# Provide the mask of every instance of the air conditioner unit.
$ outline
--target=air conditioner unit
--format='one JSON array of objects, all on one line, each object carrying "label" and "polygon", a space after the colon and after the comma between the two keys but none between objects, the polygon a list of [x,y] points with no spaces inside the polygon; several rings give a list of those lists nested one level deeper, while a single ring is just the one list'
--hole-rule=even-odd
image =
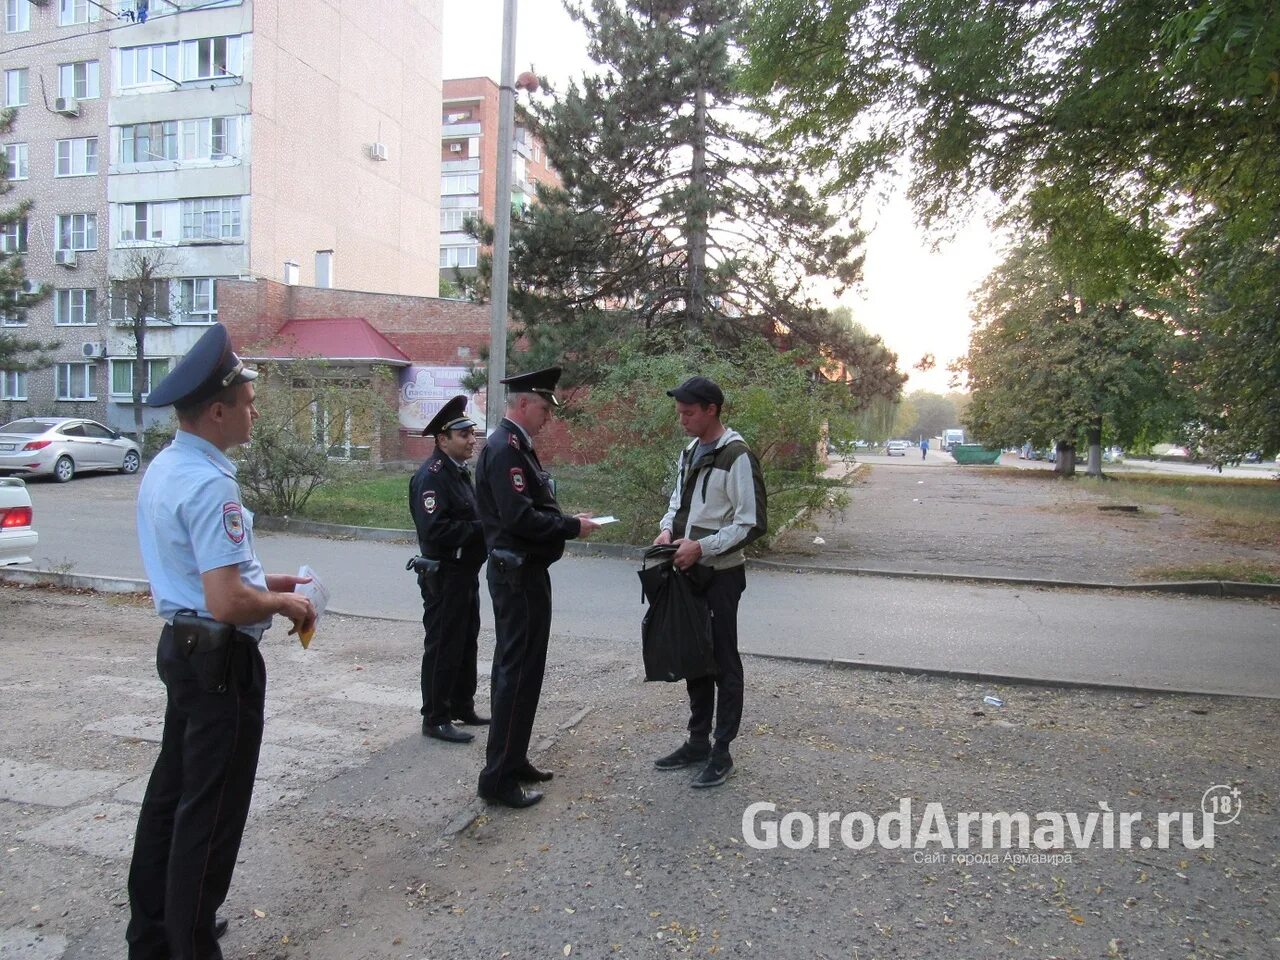
[{"label": "air conditioner unit", "polygon": [[79,116],[80,112],[78,101],[73,98],[67,97],[56,97],[54,103],[54,110],[58,113],[69,116]]},{"label": "air conditioner unit", "polygon": [[463,152],[463,145],[460,143],[452,143],[448,146],[451,153],[459,153]]},{"label": "air conditioner unit", "polygon": [[386,161],[388,158],[387,149],[384,143],[375,142],[370,145],[369,150],[370,158],[376,161]]},{"label": "air conditioner unit", "polygon": [[82,356],[87,359],[100,358],[104,356],[106,352],[105,345],[100,342],[89,341],[82,343]]},{"label": "air conditioner unit", "polygon": [[77,253],[73,250],[56,250],[54,254],[54,262],[59,265],[69,268],[75,268],[77,265]]}]

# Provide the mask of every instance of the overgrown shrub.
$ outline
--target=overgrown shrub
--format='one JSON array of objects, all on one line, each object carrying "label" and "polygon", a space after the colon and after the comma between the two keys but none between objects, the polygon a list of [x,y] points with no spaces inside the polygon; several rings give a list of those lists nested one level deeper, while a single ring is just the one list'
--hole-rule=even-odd
[{"label": "overgrown shrub", "polygon": [[[690,439],[681,430],[672,399],[665,392],[696,373],[719,382],[727,398],[722,421],[741,434],[761,461],[768,499],[769,532],[762,547],[781,526],[803,511],[829,508],[834,483],[823,478],[818,452],[826,421],[850,416],[848,389],[813,376],[813,365],[798,354],[781,352],[760,340],[729,354],[696,344],[659,355],[626,350],[601,384],[594,387],[582,406],[568,415],[575,425],[576,442],[594,455],[587,458],[598,462],[591,475],[597,486],[589,498],[621,518],[616,531],[608,528],[609,538],[641,543],[653,540],[674,486],[677,454]],[[836,504],[843,507],[844,497],[836,495]]]}]

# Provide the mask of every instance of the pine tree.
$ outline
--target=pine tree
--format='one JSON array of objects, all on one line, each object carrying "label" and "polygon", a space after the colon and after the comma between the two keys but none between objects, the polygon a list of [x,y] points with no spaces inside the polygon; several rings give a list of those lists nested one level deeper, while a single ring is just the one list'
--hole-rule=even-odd
[{"label": "pine tree", "polygon": [[637,337],[669,346],[671,333],[730,349],[758,336],[842,364],[857,397],[896,396],[901,384],[894,357],[880,341],[836,320],[813,298],[812,278],[828,278],[842,289],[860,277],[862,236],[855,226],[838,222],[793,160],[762,135],[768,120],[734,85],[742,11],[736,0],[593,0],[591,7],[571,10],[588,32],[591,56],[602,68],[537,110],[538,129],[564,188],[539,187],[539,197],[513,225],[511,306],[529,347],[525,365],[564,362],[572,379],[589,382],[608,366],[621,343]]},{"label": "pine tree", "polygon": [[[42,300],[46,294],[38,290],[33,290],[26,277],[22,253],[26,246],[28,216],[32,205],[30,201],[23,201],[11,207],[0,209],[0,233],[5,239],[0,245],[0,315],[8,316],[19,315]],[[20,337],[7,330],[0,330],[0,371],[23,371],[44,365],[47,359],[42,352],[56,348],[57,343],[45,343]],[[7,157],[0,152],[0,198],[11,191]],[[0,111],[0,135],[7,134],[13,126],[14,110]]]}]

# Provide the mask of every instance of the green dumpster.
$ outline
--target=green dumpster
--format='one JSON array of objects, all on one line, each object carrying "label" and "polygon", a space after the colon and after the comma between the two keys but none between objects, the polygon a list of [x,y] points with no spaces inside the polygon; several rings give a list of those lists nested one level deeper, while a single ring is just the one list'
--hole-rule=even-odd
[{"label": "green dumpster", "polygon": [[958,464],[993,464],[997,463],[1002,452],[1000,449],[989,449],[980,444],[956,444],[951,447],[950,453]]}]

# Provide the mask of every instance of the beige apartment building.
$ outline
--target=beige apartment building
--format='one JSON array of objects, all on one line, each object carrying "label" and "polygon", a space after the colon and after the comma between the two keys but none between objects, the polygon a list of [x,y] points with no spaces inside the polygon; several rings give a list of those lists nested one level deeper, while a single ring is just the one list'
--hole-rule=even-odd
[{"label": "beige apartment building", "polygon": [[[268,278],[294,283],[394,294],[435,295],[439,285],[439,172],[442,0],[392,0],[376,8],[333,0],[304,3],[272,0],[0,0],[5,15],[0,40],[4,104],[16,108],[15,126],[0,138],[14,188],[1,202],[34,201],[25,225],[0,236],[4,251],[23,250],[28,276],[50,293],[38,306],[0,322],[25,338],[61,341],[48,369],[2,373],[0,416],[47,415],[93,416],[118,429],[133,430],[133,376],[156,382],[218,316],[218,280]],[[147,324],[147,370],[139,372],[119,279],[135,273],[140,258],[161,264],[154,316]]]},{"label": "beige apartment building", "polygon": [[[493,223],[497,182],[499,86],[487,76],[444,80],[441,116],[441,233],[439,259],[442,279],[447,281],[474,276],[480,250],[479,243],[465,232],[463,226],[468,216]],[[545,182],[558,187],[560,180],[548,163],[542,141],[532,132],[525,116],[517,109],[512,152],[511,203],[518,211],[536,198],[536,183]]]}]

